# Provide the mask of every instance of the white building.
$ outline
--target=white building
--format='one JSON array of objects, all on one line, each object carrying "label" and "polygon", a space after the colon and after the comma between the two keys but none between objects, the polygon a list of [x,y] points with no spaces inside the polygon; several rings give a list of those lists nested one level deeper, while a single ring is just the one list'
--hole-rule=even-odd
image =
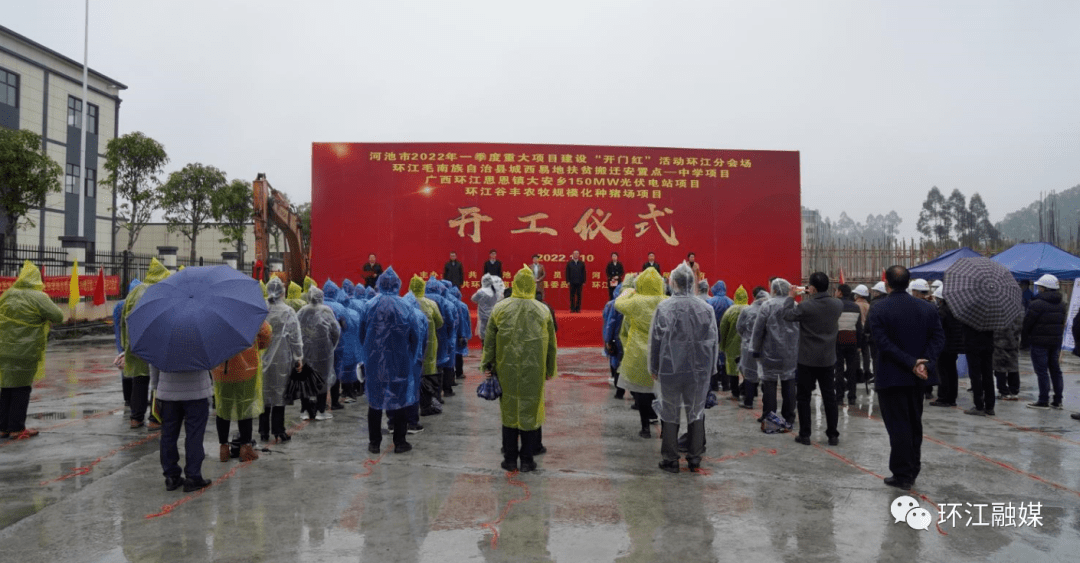
[{"label": "white building", "polygon": [[[132,251],[135,255],[159,256],[158,247],[177,247],[177,258],[183,261],[189,259],[191,248],[191,241],[179,230],[169,232],[167,223],[148,223],[141,230]],[[220,242],[225,236],[216,223],[206,225],[204,230],[199,232],[196,241],[196,259],[218,263],[223,260],[222,253],[237,252],[236,244]],[[249,265],[255,260],[255,242],[253,225],[248,225],[244,239],[245,251],[245,263]],[[274,251],[274,242],[271,238],[270,249]],[[281,247],[285,248],[285,243],[281,240]],[[121,251],[126,244],[121,244]],[[127,231],[122,231],[125,237]]]},{"label": "white building", "polygon": [[802,246],[805,247],[809,244],[820,244],[821,238],[820,226],[822,222],[820,214],[817,210],[808,209],[804,207],[801,214],[802,234]]},{"label": "white building", "polygon": [[[0,25],[0,127],[30,130],[42,136],[42,149],[65,170],[61,193],[48,194],[44,207],[30,211],[35,227],[18,229],[17,244],[45,247],[61,247],[60,237],[78,237],[79,190],[85,193],[85,236],[88,241],[87,252],[115,250],[116,196],[106,185],[98,186],[98,178],[103,175],[104,154],[108,141],[117,136],[120,93],[126,86],[94,70],[89,70],[88,107],[84,110],[82,100],[82,64]],[[80,170],[80,130],[84,115],[87,119],[86,171]]]}]

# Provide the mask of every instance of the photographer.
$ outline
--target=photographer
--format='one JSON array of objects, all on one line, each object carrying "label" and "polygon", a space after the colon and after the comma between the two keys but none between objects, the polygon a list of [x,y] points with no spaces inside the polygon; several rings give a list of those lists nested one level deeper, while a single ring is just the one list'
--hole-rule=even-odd
[{"label": "photographer", "polygon": [[827,424],[826,433],[829,445],[838,445],[837,420],[838,416],[834,386],[838,324],[844,306],[840,300],[828,294],[829,277],[821,272],[814,272],[809,279],[810,285],[804,290],[807,295],[801,303],[796,304],[794,298],[802,288],[792,287],[785,305],[783,320],[799,323],[798,361],[796,378],[799,431],[796,441],[805,445],[810,445],[811,422],[810,403],[815,384],[820,387]]}]

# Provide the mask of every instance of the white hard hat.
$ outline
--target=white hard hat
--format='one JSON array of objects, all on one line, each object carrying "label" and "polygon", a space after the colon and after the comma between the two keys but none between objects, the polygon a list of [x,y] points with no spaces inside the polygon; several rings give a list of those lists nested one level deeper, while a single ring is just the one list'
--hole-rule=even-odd
[{"label": "white hard hat", "polygon": [[864,298],[869,296],[869,292],[866,286],[862,284],[860,284],[854,288],[852,292],[857,295],[864,297]]},{"label": "white hard hat", "polygon": [[914,280],[910,283],[909,288],[912,291],[927,292],[931,291],[929,285],[925,279],[919,278]]},{"label": "white hard hat", "polygon": [[933,297],[940,299],[944,299],[945,297],[944,296],[943,285],[939,285],[935,290],[933,294]]},{"label": "white hard hat", "polygon": [[885,283],[881,281],[880,281],[874,285],[872,289],[874,291],[876,291],[880,293],[887,293],[886,286],[885,288]]},{"label": "white hard hat", "polygon": [[1035,286],[1040,286],[1048,289],[1055,290],[1059,289],[1059,283],[1058,279],[1054,276],[1049,274],[1045,274],[1035,282]]},{"label": "white hard hat", "polygon": [[931,283],[931,287],[936,290],[943,286],[943,284],[942,280],[935,280]]}]

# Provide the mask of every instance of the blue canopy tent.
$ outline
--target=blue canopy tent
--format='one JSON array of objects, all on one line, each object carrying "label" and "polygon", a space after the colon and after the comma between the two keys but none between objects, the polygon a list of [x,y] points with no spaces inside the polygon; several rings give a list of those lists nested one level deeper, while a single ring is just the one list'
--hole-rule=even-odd
[{"label": "blue canopy tent", "polygon": [[1037,242],[1018,244],[1009,249],[994,256],[991,259],[1007,267],[1017,280],[1036,280],[1044,274],[1051,274],[1062,280],[1069,280],[1080,278],[1080,257],[1071,254],[1049,243]]},{"label": "blue canopy tent", "polygon": [[925,263],[911,268],[909,270],[912,279],[921,278],[929,281],[934,280],[942,280],[946,269],[960,258],[977,257],[982,255],[968,247],[965,247],[957,249],[948,251]]}]

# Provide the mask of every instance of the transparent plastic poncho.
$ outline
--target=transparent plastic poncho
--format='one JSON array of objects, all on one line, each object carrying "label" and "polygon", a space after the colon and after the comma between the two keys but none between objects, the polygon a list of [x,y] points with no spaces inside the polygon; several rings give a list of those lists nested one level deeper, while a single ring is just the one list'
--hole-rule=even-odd
[{"label": "transparent plastic poncho", "polygon": [[272,331],[270,324],[264,321],[251,347],[231,358],[211,371],[214,384],[215,408],[217,417],[232,421],[252,419],[264,412],[263,377],[261,359],[262,351],[268,347],[271,341]]},{"label": "transparent plastic poncho", "polygon": [[369,301],[369,307],[359,328],[361,342],[366,352],[365,387],[369,407],[382,410],[396,410],[419,402],[420,380],[413,373],[417,352],[423,345],[416,321],[416,311],[412,305],[398,296],[402,282],[390,266],[377,280],[376,285],[379,294]]},{"label": "transparent plastic poncho", "polygon": [[[301,330],[296,312],[279,297],[275,296],[275,278],[267,285],[270,297],[266,322],[270,325],[272,333],[270,342],[262,356],[263,366],[263,389],[264,403],[273,406],[285,406],[283,395],[290,376],[294,371],[296,363],[303,360],[303,343]],[[279,280],[276,285],[280,288],[282,285]]]},{"label": "transparent plastic poncho", "polygon": [[787,321],[783,319],[784,309],[788,307],[788,295],[791,284],[782,278],[776,278],[771,285],[771,296],[762,306],[754,325],[751,352],[759,354],[760,377],[762,381],[785,381],[795,378],[798,355],[799,325],[797,321]]},{"label": "transparent plastic poncho", "polygon": [[323,291],[316,287],[312,287],[308,294],[308,303],[297,314],[302,336],[304,361],[323,376],[325,388],[319,390],[324,393],[334,382],[334,351],[341,336],[340,326],[333,311],[323,303]]}]

